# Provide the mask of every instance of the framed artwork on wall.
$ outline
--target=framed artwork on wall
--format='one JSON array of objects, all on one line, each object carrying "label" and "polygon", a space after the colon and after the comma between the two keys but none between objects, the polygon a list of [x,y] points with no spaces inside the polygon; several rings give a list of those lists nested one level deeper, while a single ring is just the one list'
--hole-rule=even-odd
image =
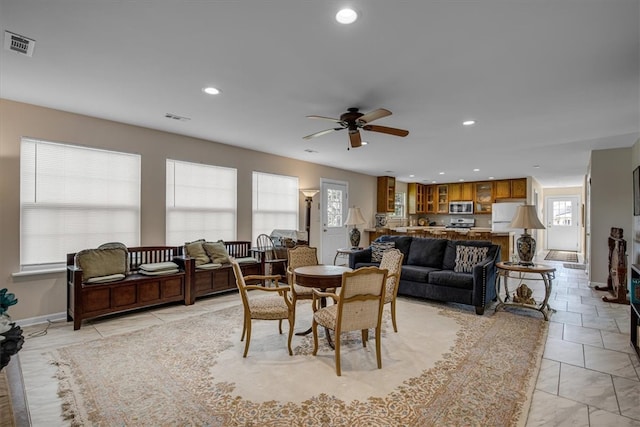
[{"label": "framed artwork on wall", "polygon": [[633,174],[633,194],[634,212],[634,216],[640,216],[640,165],[634,169]]}]

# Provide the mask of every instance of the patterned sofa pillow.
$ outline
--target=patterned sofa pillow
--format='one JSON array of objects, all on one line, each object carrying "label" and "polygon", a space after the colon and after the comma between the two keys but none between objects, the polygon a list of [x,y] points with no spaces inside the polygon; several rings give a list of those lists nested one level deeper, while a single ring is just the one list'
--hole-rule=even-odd
[{"label": "patterned sofa pillow", "polygon": [[456,258],[454,270],[456,272],[471,273],[474,266],[487,257],[489,247],[479,247],[458,245],[456,248]]},{"label": "patterned sofa pillow", "polygon": [[383,254],[386,250],[395,248],[395,242],[391,241],[383,242],[377,242],[373,241],[371,245],[372,253],[371,262],[381,262]]}]

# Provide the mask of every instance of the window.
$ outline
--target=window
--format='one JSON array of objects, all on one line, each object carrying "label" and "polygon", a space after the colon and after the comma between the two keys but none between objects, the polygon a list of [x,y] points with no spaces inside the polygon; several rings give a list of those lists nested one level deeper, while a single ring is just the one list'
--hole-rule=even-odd
[{"label": "window", "polygon": [[252,219],[252,237],[255,242],[258,235],[263,233],[269,234],[275,229],[298,230],[298,212],[299,196],[298,177],[293,177],[257,172],[253,172],[252,203],[253,214]]},{"label": "window", "polygon": [[552,223],[555,226],[572,226],[572,220],[573,216],[572,207],[572,200],[563,200],[561,201],[553,201],[552,208],[553,212]]},{"label": "window", "polygon": [[226,240],[236,240],[237,192],[237,169],[198,164],[172,160],[167,160],[166,195],[166,241],[168,245],[181,245],[187,242],[204,238],[209,241]]},{"label": "window", "polygon": [[405,218],[405,207],[406,193],[404,192],[396,192],[395,195],[395,201],[394,205],[395,209],[393,215],[391,216],[401,218]]},{"label": "window", "polygon": [[20,206],[20,261],[22,270],[35,270],[65,265],[66,255],[87,248],[94,248],[105,242],[118,241],[130,246],[139,245],[140,227],[140,156],[131,154],[23,138],[21,142]]}]

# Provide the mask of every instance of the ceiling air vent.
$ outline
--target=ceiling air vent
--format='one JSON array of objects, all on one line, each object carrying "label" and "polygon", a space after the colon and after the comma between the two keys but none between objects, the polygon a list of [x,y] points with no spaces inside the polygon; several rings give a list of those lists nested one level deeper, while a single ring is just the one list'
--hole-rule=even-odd
[{"label": "ceiling air vent", "polygon": [[5,49],[13,51],[27,56],[32,57],[35,44],[35,40],[7,31],[5,31],[4,44]]},{"label": "ceiling air vent", "polygon": [[190,118],[179,116],[175,114],[170,113],[166,113],[164,118],[168,118],[179,121],[189,121],[190,119]]}]

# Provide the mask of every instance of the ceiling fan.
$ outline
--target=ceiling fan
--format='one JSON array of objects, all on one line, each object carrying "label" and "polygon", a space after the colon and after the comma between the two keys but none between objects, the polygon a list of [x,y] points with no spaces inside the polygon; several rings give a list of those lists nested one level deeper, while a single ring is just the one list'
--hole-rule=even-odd
[{"label": "ceiling fan", "polygon": [[337,123],[341,126],[339,127],[323,130],[304,137],[302,139],[309,139],[324,135],[338,130],[348,129],[350,143],[351,147],[356,148],[362,145],[361,136],[359,130],[362,129],[368,131],[378,132],[403,137],[408,135],[409,131],[401,129],[368,124],[373,121],[391,115],[391,111],[380,108],[367,113],[359,112],[359,108],[348,108],[347,112],[342,114],[339,119],[331,118],[322,116],[312,115],[306,116],[309,118],[327,120]]}]

